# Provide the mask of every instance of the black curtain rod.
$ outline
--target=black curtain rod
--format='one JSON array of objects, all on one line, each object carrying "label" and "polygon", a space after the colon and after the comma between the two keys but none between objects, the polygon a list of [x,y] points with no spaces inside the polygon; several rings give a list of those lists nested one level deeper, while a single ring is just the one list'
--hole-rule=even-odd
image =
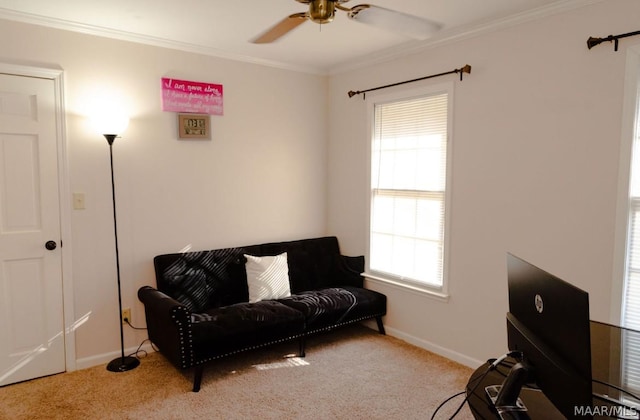
[{"label": "black curtain rod", "polygon": [[588,50],[589,49],[600,44],[600,43],[608,41],[609,42],[614,42],[614,51],[618,51],[618,41],[619,39],[637,35],[640,35],[640,31],[636,31],[618,35],[610,35],[604,38],[589,37],[587,41]]},{"label": "black curtain rod", "polygon": [[372,88],[366,90],[360,91],[349,91],[348,95],[350,98],[356,95],[363,94],[367,92],[400,85],[414,82],[446,75],[456,73],[460,73],[460,80],[463,81],[463,74],[466,73],[470,74],[471,70],[471,66],[467,64],[461,68],[450,71],[437,74],[414,79],[405,81]]}]

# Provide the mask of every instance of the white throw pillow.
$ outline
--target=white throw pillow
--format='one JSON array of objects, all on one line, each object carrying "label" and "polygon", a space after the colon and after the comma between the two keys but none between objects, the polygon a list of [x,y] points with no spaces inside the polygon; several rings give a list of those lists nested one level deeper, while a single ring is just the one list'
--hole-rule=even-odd
[{"label": "white throw pillow", "polygon": [[276,256],[268,256],[258,257],[244,254],[246,261],[246,269],[250,302],[257,302],[262,300],[277,299],[291,296],[290,289],[287,256],[286,252]]}]

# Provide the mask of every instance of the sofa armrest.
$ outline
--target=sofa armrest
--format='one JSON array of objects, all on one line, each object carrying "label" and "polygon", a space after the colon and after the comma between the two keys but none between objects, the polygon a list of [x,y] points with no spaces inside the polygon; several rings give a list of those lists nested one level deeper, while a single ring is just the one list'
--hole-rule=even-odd
[{"label": "sofa armrest", "polygon": [[138,291],[138,298],[144,304],[147,327],[149,338],[167,358],[179,368],[186,368],[192,366],[193,362],[191,323],[191,312],[179,302],[154,288],[149,286],[143,286]]},{"label": "sofa armrest", "polygon": [[364,273],[365,266],[365,256],[346,256],[342,255],[341,257],[349,269],[353,271],[358,274]]},{"label": "sofa armrest", "polygon": [[364,271],[365,260],[364,256],[348,256],[340,255],[340,266],[342,273],[342,280],[346,286],[347,285],[359,287],[363,287],[363,279],[361,275]]}]

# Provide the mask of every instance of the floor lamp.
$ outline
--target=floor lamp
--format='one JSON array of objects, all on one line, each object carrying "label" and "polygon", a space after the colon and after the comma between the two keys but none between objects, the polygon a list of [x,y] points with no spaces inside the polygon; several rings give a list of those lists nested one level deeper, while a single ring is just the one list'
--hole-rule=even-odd
[{"label": "floor lamp", "polygon": [[[111,180],[112,192],[114,230],[115,246],[117,278],[118,301],[119,307],[118,318],[120,329],[120,334],[121,356],[111,361],[107,366],[107,370],[114,372],[123,372],[131,370],[137,367],[141,362],[135,357],[129,356],[125,356],[124,349],[124,338],[122,316],[122,306],[121,283],[119,255],[117,222],[116,211],[115,184],[114,177],[113,154],[113,143],[118,134],[103,134],[107,141],[109,146],[110,158]],[[121,133],[126,127],[129,120],[125,118],[120,121],[114,121],[114,126],[101,132],[112,132]]]}]

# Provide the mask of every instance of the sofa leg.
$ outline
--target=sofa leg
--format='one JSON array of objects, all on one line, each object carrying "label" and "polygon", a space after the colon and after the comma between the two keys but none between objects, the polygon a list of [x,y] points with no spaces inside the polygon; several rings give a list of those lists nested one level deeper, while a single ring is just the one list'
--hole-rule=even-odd
[{"label": "sofa leg", "polygon": [[193,388],[193,392],[199,392],[201,385],[202,378],[204,367],[204,365],[200,365],[195,367],[194,378]]},{"label": "sofa leg", "polygon": [[380,334],[385,335],[387,335],[386,334],[382,320],[382,317],[376,317],[376,320],[378,328]]},{"label": "sofa leg", "polygon": [[305,336],[301,336],[299,342],[299,357],[305,357],[305,348],[306,344],[305,340]]}]

